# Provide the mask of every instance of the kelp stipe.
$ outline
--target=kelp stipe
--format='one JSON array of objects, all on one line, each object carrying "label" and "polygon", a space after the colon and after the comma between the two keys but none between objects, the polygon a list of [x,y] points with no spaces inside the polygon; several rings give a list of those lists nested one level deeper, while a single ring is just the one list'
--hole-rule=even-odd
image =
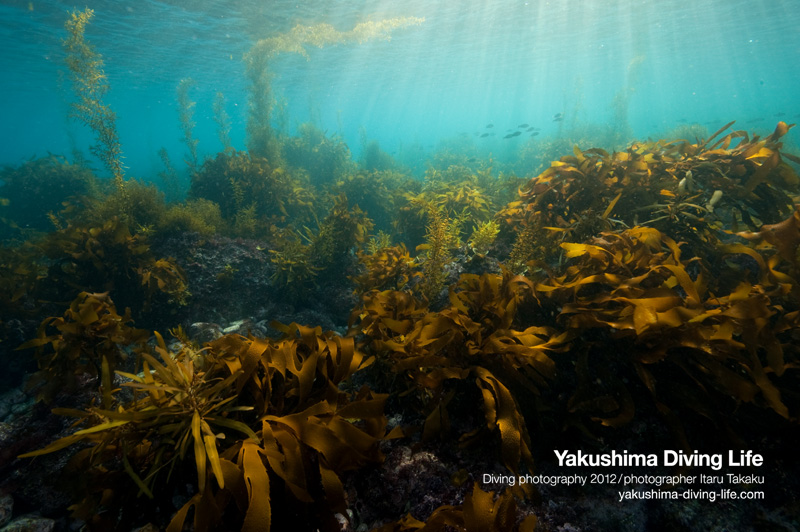
[{"label": "kelp stipe", "polygon": [[84,11],[72,11],[65,25],[69,37],[62,42],[67,55],[66,60],[74,90],[79,100],[72,104],[72,115],[91,129],[95,136],[97,143],[92,149],[92,153],[98,157],[110,172],[118,189],[124,190],[124,172],[121,160],[121,150],[116,125],[116,115],[103,100],[109,88],[105,73],[103,59],[85,39],[85,29],[95,12],[87,7]]}]

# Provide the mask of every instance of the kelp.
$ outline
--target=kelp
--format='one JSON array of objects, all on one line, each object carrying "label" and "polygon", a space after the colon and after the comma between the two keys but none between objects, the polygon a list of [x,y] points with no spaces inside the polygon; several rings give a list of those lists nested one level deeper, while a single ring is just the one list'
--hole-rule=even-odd
[{"label": "kelp", "polygon": [[102,57],[85,38],[85,28],[94,15],[94,11],[87,8],[82,11],[73,11],[65,24],[68,36],[63,43],[69,75],[77,100],[71,104],[72,116],[90,128],[95,136],[97,144],[90,149],[106,167],[112,175],[116,188],[121,191],[124,189],[124,169],[121,161],[122,155],[116,125],[116,115],[103,100],[109,88]]},{"label": "kelp", "polygon": [[342,194],[335,201],[328,214],[318,226],[316,233],[306,226],[301,233],[290,229],[275,231],[274,248],[269,250],[271,263],[275,269],[271,277],[272,284],[281,291],[293,302],[303,301],[310,296],[310,289],[316,287],[320,281],[329,282],[335,279],[346,278],[356,265],[355,252],[364,245],[372,226],[371,220],[356,206],[350,207],[346,196]]},{"label": "kelp", "polygon": [[500,230],[499,224],[494,221],[487,221],[475,226],[468,242],[470,248],[477,256],[482,257],[488,253],[496,238]]},{"label": "kelp", "polygon": [[[39,304],[34,301],[34,296],[38,291],[38,287],[46,274],[46,267],[42,262],[37,249],[29,244],[25,244],[18,246],[0,246],[0,320],[18,319],[34,313]],[[22,302],[30,303],[23,306]]]},{"label": "kelp", "polygon": [[[571,336],[570,349],[575,352],[578,386],[569,403],[569,412],[590,416],[593,421],[616,428],[632,420],[635,408],[633,395],[621,376],[636,374],[672,427],[681,430],[677,411],[692,411],[728,430],[736,404],[747,403],[771,410],[785,419],[792,415],[781,397],[780,378],[788,367],[783,356],[784,349],[775,334],[774,317],[785,307],[781,298],[791,287],[777,285],[788,277],[775,270],[773,259],[763,260],[754,250],[741,245],[722,247],[722,251],[756,257],[763,270],[759,278],[766,285],[755,285],[742,281],[730,294],[717,296],[709,291],[707,277],[698,259],[682,259],[682,248],[675,241],[652,228],[638,227],[619,233],[604,233],[587,244],[562,243],[566,256],[572,260],[564,275],[551,277],[535,286],[541,297],[553,298],[562,309],[557,320]],[[605,331],[605,335],[586,335],[588,329]],[[769,294],[779,297],[772,302]]]},{"label": "kelp", "polygon": [[[248,399],[258,417],[253,425],[260,441],[240,441],[222,453],[221,459],[235,474],[236,481],[226,485],[244,514],[243,530],[270,530],[270,523],[282,522],[278,516],[284,508],[272,510],[269,502],[277,497],[268,478],[274,476],[282,480],[290,505],[301,503],[309,505],[314,501],[327,501],[314,506],[320,520],[318,525],[329,531],[339,526],[332,515],[336,512],[345,514],[345,499],[339,473],[383,459],[376,443],[385,436],[386,419],[382,413],[386,396],[374,394],[364,387],[352,396],[339,390],[339,385],[353,373],[369,365],[371,361],[355,348],[354,340],[294,324],[283,326],[276,324],[284,333],[283,338],[274,343],[263,339],[226,336],[208,345],[215,360],[226,367],[236,382],[239,397]],[[178,512],[168,530],[180,530],[189,508],[195,506],[195,527],[205,527],[209,521],[199,517],[202,508],[214,503],[210,495],[198,494]]]},{"label": "kelp", "polygon": [[460,245],[459,237],[461,220],[449,218],[444,209],[436,205],[428,204],[428,223],[426,229],[426,243],[416,247],[418,251],[423,251],[421,294],[430,301],[436,301],[445,285],[447,278],[447,273],[445,266],[449,263],[452,256],[452,250]]},{"label": "kelp", "polygon": [[[193,508],[194,530],[209,530],[219,526],[261,531],[282,527],[285,520],[302,508],[313,509],[307,518],[309,525],[332,531],[340,526],[333,513],[345,514],[346,500],[339,474],[382,459],[377,443],[385,437],[397,437],[398,432],[387,435],[383,407],[386,397],[364,387],[351,393],[339,389],[351,375],[372,363],[355,346],[353,339],[302,326],[274,324],[285,334],[278,340],[226,335],[200,350],[182,340],[177,351],[168,348],[158,332],[154,355],[141,348],[138,353],[143,370],[138,374],[116,371],[133,393],[132,400],[119,401],[111,384],[115,378],[108,363],[102,365],[103,407],[93,406],[86,410],[59,410],[55,412],[76,417],[83,428],[23,457],[31,457],[54,452],[80,442],[90,445],[73,456],[73,462],[98,480],[75,510],[90,522],[100,496],[107,505],[114,499],[137,494],[153,498],[169,493],[161,478],[166,474],[168,485],[182,481],[186,464],[191,463],[198,490],[175,515],[166,530],[180,531]],[[117,477],[106,473],[121,468],[131,481],[126,488]],[[232,500],[240,510],[239,516],[224,510]],[[284,501],[277,508],[271,504],[276,500]]]},{"label": "kelp", "polygon": [[271,83],[270,61],[279,54],[297,53],[309,60],[307,49],[312,46],[320,48],[337,44],[361,44],[370,40],[383,39],[388,40],[394,30],[421,24],[425,19],[411,17],[398,17],[389,19],[365,21],[357,24],[349,31],[339,31],[329,24],[318,24],[310,26],[297,25],[289,31],[258,40],[244,57],[251,94],[247,124],[248,148],[252,153],[261,156],[276,157],[279,151],[270,121],[273,102]]},{"label": "kelp", "polygon": [[314,263],[310,244],[304,244],[298,234],[290,232],[282,232],[281,238],[276,245],[277,249],[269,249],[270,261],[274,268],[274,271],[270,278],[271,283],[280,290],[291,302],[300,301],[308,292],[310,288],[316,286],[316,278],[320,269]]},{"label": "kelp", "polygon": [[763,223],[775,223],[784,218],[792,209],[791,193],[796,193],[799,181],[793,170],[780,160],[781,137],[793,126],[780,122],[773,134],[763,139],[756,136],[751,139],[745,131],[734,131],[711,144],[714,137],[726,129],[730,124],[708,139],[694,144],[685,141],[633,143],[626,151],[610,153],[596,148],[584,150],[575,145],[572,155],[564,156],[520,189],[519,199],[510,203],[498,214],[498,218],[514,228],[518,237],[514,262],[532,260],[534,250],[544,254],[536,258],[552,263],[558,256],[558,244],[565,241],[582,242],[601,232],[648,225],[685,242],[695,252],[720,242],[723,224],[744,223],[754,230]]},{"label": "kelp", "polygon": [[147,236],[140,234],[131,234],[127,225],[115,216],[100,225],[86,225],[72,224],[46,236],[40,246],[51,261],[46,281],[52,297],[57,298],[65,288],[96,292],[109,292],[121,303],[139,310],[148,310],[156,298],[163,294],[174,304],[184,304],[189,294],[184,271],[172,259],[166,258],[157,259],[151,251]]},{"label": "kelp", "polygon": [[403,243],[396,246],[385,246],[375,250],[371,253],[359,253],[359,260],[367,271],[351,278],[355,283],[359,293],[364,293],[373,290],[403,290],[415,279],[422,275]]},{"label": "kelp", "polygon": [[737,235],[753,242],[757,247],[770,246],[774,247],[782,259],[791,263],[795,268],[800,267],[800,256],[797,251],[800,246],[800,205],[795,205],[795,210],[793,214],[786,219],[776,224],[765,224],[761,226],[757,232],[739,232]]},{"label": "kelp", "polygon": [[[792,204],[799,180],[782,159],[780,138],[792,127],[782,123],[765,139],[724,128],[706,140],[636,143],[621,152],[577,148],[521,187],[516,199],[492,217],[514,179],[493,178],[490,165],[474,172],[468,166],[450,164],[430,169],[423,187],[397,171],[346,173],[317,192],[299,170],[286,170],[280,162],[229,150],[208,161],[193,175],[193,200],[168,212],[158,226],[259,237],[272,262],[272,286],[284,301],[299,303],[315,286],[349,276],[361,296],[346,337],[303,326],[274,324],[283,337],[272,339],[227,335],[200,348],[176,331],[177,342],[143,346],[143,332],[130,328],[130,314],[117,315],[109,298],[144,309],[163,295],[181,303],[189,293],[182,270],[170,259],[157,259],[149,249],[148,226],[136,230],[110,215],[118,201],[92,217],[66,217],[40,245],[50,261],[46,278],[35,260],[0,278],[12,304],[48,285],[52,301],[66,288],[110,294],[83,294],[62,318],[48,318],[29,347],[38,348],[44,398],[82,375],[98,378],[99,395],[85,410],[57,411],[77,418],[76,431],[28,457],[83,444],[72,465],[90,476],[73,511],[97,529],[111,529],[137,511],[158,512],[169,506],[143,499],[173,499],[180,486],[191,486],[168,529],[220,529],[341,528],[334,514],[348,514],[342,473],[382,460],[379,441],[402,433],[388,430],[383,408],[390,393],[393,408],[416,416],[424,446],[439,438],[446,442],[454,426],[461,446],[493,445],[503,466],[514,473],[533,469],[535,443],[573,437],[573,427],[589,438],[620,432],[642,413],[658,412],[685,450],[703,426],[734,438],[753,423],[796,423],[797,415],[798,256],[800,213]],[[390,529],[507,530],[516,523],[511,490],[496,497],[476,487],[461,508],[440,508],[425,524],[408,517]],[[511,250],[501,274],[454,274],[501,260]],[[369,243],[372,213],[383,218],[380,233]],[[136,351],[139,373],[121,364],[130,349]],[[356,382],[369,382],[381,394],[355,384],[351,376],[365,370]],[[222,267],[217,280],[225,284],[236,272]],[[127,182],[128,198],[135,201],[137,186]],[[475,227],[466,247],[461,242],[468,227]],[[407,249],[423,241],[414,259]],[[15,280],[35,288],[15,290]],[[142,211],[152,204],[142,193]]]},{"label": "kelp", "polygon": [[281,153],[282,157],[290,167],[306,172],[311,183],[316,186],[334,183],[354,173],[355,169],[348,146],[338,135],[329,136],[316,126],[310,123],[303,123],[298,128],[298,136],[285,138],[281,147]]},{"label": "kelp", "polygon": [[184,158],[186,163],[192,173],[196,172],[198,165],[198,161],[197,146],[199,142],[193,135],[194,128],[197,124],[193,121],[195,102],[190,99],[189,93],[196,83],[192,78],[184,78],[180,80],[176,89],[176,97],[179,117],[179,121],[183,134],[182,142],[185,144],[188,150],[188,157]]},{"label": "kelp", "polygon": [[54,155],[30,160],[15,167],[4,167],[0,172],[0,181],[2,185],[0,196],[4,200],[0,224],[0,235],[6,237],[31,230],[44,231],[54,230],[53,217],[64,208],[63,204],[69,197],[87,196],[97,193],[97,182],[91,171],[84,167],[69,162]]},{"label": "kelp", "polygon": [[214,159],[208,158],[193,175],[189,195],[193,199],[206,199],[218,204],[223,218],[232,224],[249,208],[253,208],[253,218],[261,227],[261,235],[269,235],[270,226],[286,227],[292,221],[297,224],[307,223],[313,219],[313,197],[308,184],[298,177],[264,158],[255,156],[246,152],[232,150],[219,153]]},{"label": "kelp", "polygon": [[373,226],[372,222],[358,206],[350,207],[347,195],[341,194],[335,200],[328,214],[320,225],[317,234],[310,238],[312,258],[314,265],[324,272],[333,275],[341,275],[352,260],[353,252],[365,243]]},{"label": "kelp", "polygon": [[419,181],[397,170],[388,170],[368,172],[361,170],[353,173],[347,173],[328,187],[329,194],[336,197],[344,193],[351,204],[359,206],[373,222],[377,231],[392,232],[401,206],[405,205],[404,194],[417,191],[421,188]]},{"label": "kelp", "polygon": [[426,219],[430,219],[430,209],[437,209],[447,218],[458,221],[458,226],[453,230],[454,237],[467,239],[469,225],[481,227],[491,221],[496,204],[507,200],[509,188],[517,184],[517,180],[512,177],[501,176],[497,178],[491,177],[492,167],[488,167],[473,173],[467,166],[451,165],[442,171],[430,166],[426,172],[424,185],[421,191],[412,190],[403,195],[404,201],[399,202],[394,223],[396,230],[405,237],[407,243],[413,244],[421,240],[427,229],[422,224]]},{"label": "kelp", "polygon": [[561,350],[565,337],[545,327],[528,327],[519,331],[512,327],[518,306],[522,300],[532,297],[532,282],[507,272],[501,276],[487,274],[479,276],[464,275],[450,294],[450,306],[438,312],[429,312],[410,295],[399,292],[372,292],[364,296],[364,304],[353,314],[352,327],[365,335],[363,342],[396,373],[405,376],[410,392],[416,392],[426,417],[422,438],[431,438],[447,431],[449,424],[447,405],[453,393],[447,384],[450,380],[474,382],[482,398],[485,423],[460,437],[463,444],[467,444],[489,434],[498,434],[501,442],[501,459],[508,469],[517,472],[522,461],[531,468],[530,440],[526,424],[511,388],[519,387],[536,396],[554,375],[554,363],[550,355]]},{"label": "kelp", "polygon": [[[99,379],[112,373],[128,357],[125,348],[145,344],[148,336],[146,331],[129,326],[132,321],[129,309],[120,317],[108,293],[92,293],[82,292],[73,300],[63,316],[47,318],[40,324],[36,338],[22,344],[18,349],[35,348],[39,370],[33,376],[28,385],[37,392],[37,399],[50,403],[58,393],[76,391],[79,379],[85,375],[93,376]],[[104,393],[110,393],[109,385],[104,383]]]},{"label": "kelp", "polygon": [[373,532],[442,532],[455,530],[461,532],[531,532],[535,530],[538,519],[532,514],[518,519],[517,505],[510,489],[496,495],[492,492],[485,492],[475,482],[472,492],[467,494],[462,505],[458,506],[445,505],[437,508],[425,522],[420,521],[409,514],[397,522],[384,525],[373,530]]}]

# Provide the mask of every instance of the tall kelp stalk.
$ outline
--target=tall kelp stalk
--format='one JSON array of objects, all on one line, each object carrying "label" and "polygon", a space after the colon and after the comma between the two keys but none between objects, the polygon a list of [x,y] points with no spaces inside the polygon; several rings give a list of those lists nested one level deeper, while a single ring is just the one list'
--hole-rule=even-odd
[{"label": "tall kelp stalk", "polygon": [[423,23],[425,18],[409,17],[398,17],[377,21],[368,21],[356,25],[352,30],[341,32],[328,24],[309,26],[298,25],[288,32],[264,39],[258,41],[245,56],[246,72],[250,82],[251,96],[247,128],[248,140],[248,149],[252,154],[272,160],[280,153],[271,129],[270,118],[273,101],[271,90],[271,74],[268,68],[270,60],[278,54],[292,52],[309,59],[306,46],[315,46],[319,48],[336,44],[361,43],[377,39],[390,40],[392,31]]},{"label": "tall kelp stalk", "polygon": [[230,117],[226,110],[225,106],[226,104],[224,94],[219,91],[216,94],[213,106],[214,119],[218,127],[218,137],[223,147],[223,151],[226,153],[231,153],[233,149],[230,137],[231,123]]},{"label": "tall kelp stalk", "polygon": [[194,173],[198,167],[197,145],[199,141],[193,137],[193,131],[196,124],[193,119],[194,113],[195,102],[190,99],[189,92],[196,84],[192,78],[185,78],[180,81],[176,90],[180,125],[184,135],[182,142],[184,142],[189,150],[188,157],[185,161],[190,170]]},{"label": "tall kelp stalk", "polygon": [[71,12],[65,26],[68,36],[63,42],[69,74],[78,101],[71,103],[71,116],[88,126],[95,134],[97,144],[91,147],[91,152],[100,159],[112,175],[118,190],[122,193],[124,186],[124,172],[121,160],[121,149],[115,123],[116,115],[103,100],[109,88],[106,76],[103,69],[104,65],[102,57],[85,39],[85,28],[95,14],[92,9],[87,8],[83,11]]}]

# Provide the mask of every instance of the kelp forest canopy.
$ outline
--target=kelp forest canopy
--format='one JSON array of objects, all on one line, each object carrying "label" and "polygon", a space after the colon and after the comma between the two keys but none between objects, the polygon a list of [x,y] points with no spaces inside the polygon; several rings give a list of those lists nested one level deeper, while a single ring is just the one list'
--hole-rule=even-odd
[{"label": "kelp forest canopy", "polygon": [[[525,149],[537,153],[513,166],[445,147],[430,161],[422,179],[367,138],[359,161],[341,139],[308,122],[292,135],[279,126],[270,63],[281,53],[307,54],[308,47],[356,46],[425,24],[412,17],[361,23],[345,32],[326,24],[303,26],[257,42],[245,57],[250,94],[246,150],[233,148],[224,94],[218,94],[213,109],[223,150],[208,156],[196,150],[192,80],[182,80],[175,94],[189,179],[187,187],[165,149],[158,154],[164,168],[158,176],[125,177],[103,61],[83,34],[93,12],[72,13],[64,46],[76,98],[71,113],[94,133],[96,153],[113,179],[104,179],[81,158],[52,155],[1,170],[0,310],[2,355],[9,363],[8,379],[26,380],[27,392],[75,425],[38,433],[42,446],[16,446],[22,459],[71,452],[69,469],[82,478],[69,511],[93,530],[115,530],[132,523],[180,531],[191,522],[195,530],[342,529],[361,479],[383,463],[387,447],[400,442],[488,455],[504,474],[534,473],[555,446],[598,448],[633,442],[642,448],[751,447],[766,438],[779,449],[797,434],[800,380],[800,158],[784,145],[794,125],[781,121],[764,137],[729,123],[702,135],[689,126],[669,138],[603,146],[579,136],[536,140]],[[533,530],[537,521],[536,490],[521,485],[495,493],[465,475],[451,476],[462,500],[414,516],[401,507],[386,512],[377,530]],[[643,423],[656,428],[646,443],[637,435]]]}]

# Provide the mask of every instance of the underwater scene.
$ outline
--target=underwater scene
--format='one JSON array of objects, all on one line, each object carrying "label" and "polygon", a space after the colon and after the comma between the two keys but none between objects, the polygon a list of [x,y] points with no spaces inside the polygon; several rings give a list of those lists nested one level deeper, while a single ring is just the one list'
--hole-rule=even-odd
[{"label": "underwater scene", "polygon": [[4,0],[0,5],[2,139],[0,161],[0,531],[305,531],[382,532],[799,531],[800,517],[800,151],[795,123],[800,121],[800,4],[794,0],[329,1],[313,2],[238,0],[48,1]]}]

